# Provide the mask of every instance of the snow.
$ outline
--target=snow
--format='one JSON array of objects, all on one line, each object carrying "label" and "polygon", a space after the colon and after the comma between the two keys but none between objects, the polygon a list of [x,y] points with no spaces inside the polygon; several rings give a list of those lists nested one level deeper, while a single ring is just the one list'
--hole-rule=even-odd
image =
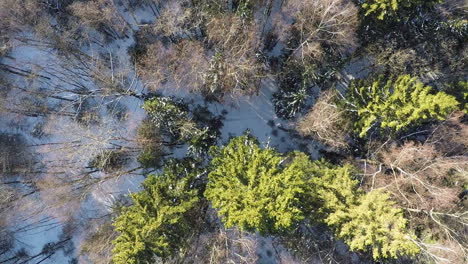
[{"label": "snow", "polygon": [[244,96],[234,100],[231,104],[213,104],[209,105],[209,109],[216,115],[222,115],[223,111],[227,111],[224,121],[224,125],[221,131],[222,134],[221,139],[222,143],[226,143],[233,137],[242,135],[246,130],[250,130],[251,134],[257,137],[260,142],[275,148],[282,152],[290,151],[297,148],[297,143],[293,141],[289,134],[278,128],[280,127],[285,128],[289,125],[285,121],[277,117],[271,99],[273,94],[277,88],[274,83],[272,78],[264,79],[258,95],[249,97]]},{"label": "snow", "polygon": [[[30,145],[43,145],[36,148],[43,161],[53,162],[61,159],[60,152],[55,152],[46,144],[51,143],[72,141],[84,133],[75,123],[68,118],[60,118],[56,125],[46,137],[38,138],[34,137],[29,133],[34,126],[44,121],[44,118],[13,116],[6,117],[2,116],[0,120],[1,133],[19,133],[24,136]],[[58,241],[62,232],[63,221],[59,218],[60,213],[50,207],[43,210],[28,212],[22,212],[22,219],[33,217],[32,219],[47,219],[47,221],[37,224],[32,220],[21,220],[12,226],[12,230],[17,230],[26,225],[32,224],[27,231],[15,232],[17,241],[15,251],[25,247],[30,256],[39,254],[47,243]],[[144,180],[144,176],[138,175],[138,170],[131,175],[123,176],[100,185],[92,192],[89,199],[84,200],[81,208],[84,212],[76,212],[77,217],[83,213],[90,217],[104,214],[118,195],[138,191],[140,183]],[[3,59],[2,63],[19,68],[28,70],[33,69],[36,64],[38,73],[52,78],[46,82],[51,87],[58,85],[67,86],[61,80],[41,70],[46,69],[60,70],[60,59],[52,50],[30,46],[19,45],[11,52],[9,57]],[[134,138],[138,125],[146,115],[141,107],[141,100],[133,97],[121,97],[114,100],[124,106],[127,110],[127,117],[123,122],[119,123],[104,116],[104,120],[108,120],[109,125],[117,127],[115,136],[126,138]],[[54,255],[40,263],[68,263],[79,251],[71,255],[65,255],[62,250],[58,250]],[[119,52],[128,62],[127,47],[133,43],[133,39],[123,39],[123,41],[110,49],[114,52]],[[16,76],[11,76],[11,80],[17,85],[27,87],[28,83]],[[11,102],[17,101],[22,95],[10,93]],[[127,166],[131,168],[140,166],[135,161]],[[76,245],[83,236],[77,236],[78,239],[73,239]],[[41,198],[37,197],[37,205],[41,207]],[[66,94],[62,97],[73,98],[72,94]],[[100,136],[99,131],[94,131],[95,135]],[[106,113],[103,106],[100,113]],[[142,87],[134,87],[137,92]],[[76,157],[78,161],[82,161],[81,157]],[[138,82],[135,86],[141,86]],[[47,195],[44,190],[42,194]],[[86,163],[80,166],[85,167]],[[40,255],[37,259],[43,258]]]}]

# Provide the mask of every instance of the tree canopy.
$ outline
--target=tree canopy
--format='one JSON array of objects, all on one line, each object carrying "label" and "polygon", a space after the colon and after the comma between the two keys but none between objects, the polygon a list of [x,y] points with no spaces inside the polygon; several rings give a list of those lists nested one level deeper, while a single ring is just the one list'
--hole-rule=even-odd
[{"label": "tree canopy", "polygon": [[426,86],[415,78],[408,75],[403,75],[391,80],[384,82],[382,75],[376,81],[358,80],[351,83],[348,97],[347,106],[350,110],[355,120],[354,126],[356,131],[360,137],[364,137],[372,127],[376,127],[382,129],[389,129],[391,133],[394,133],[429,120],[437,119],[441,120],[445,119],[448,114],[457,109],[459,103],[454,97],[443,92],[433,93],[432,87]]},{"label": "tree canopy", "polygon": [[218,208],[218,213],[223,216],[226,227],[239,226],[242,230],[251,231],[257,230],[262,233],[270,233],[286,229],[304,218],[304,214],[301,209],[301,205],[304,201],[300,199],[307,190],[307,183],[309,176],[304,173],[303,167],[307,166],[310,162],[305,154],[298,153],[289,159],[271,148],[261,149],[255,139],[248,135],[244,135],[231,140],[228,145],[220,149],[215,147],[210,150],[213,156],[212,169],[208,176],[209,180],[205,194],[206,198],[212,202],[214,208]]},{"label": "tree canopy", "polygon": [[205,196],[218,211],[227,227],[237,226],[243,230],[260,232],[264,234],[287,230],[306,218],[329,225],[335,232],[338,237],[344,239],[352,250],[372,251],[375,259],[393,257],[401,255],[413,255],[420,251],[418,246],[411,241],[411,237],[406,230],[406,221],[400,209],[397,209],[384,192],[376,191],[366,193],[358,188],[358,182],[355,178],[356,168],[348,164],[343,166],[333,165],[323,160],[312,162],[304,153],[296,152],[289,155],[283,155],[270,148],[262,149],[254,138],[247,134],[233,139],[225,148],[212,148],[213,161]]},{"label": "tree canopy", "polygon": [[365,16],[372,15],[376,15],[379,20],[382,20],[390,16],[391,17],[396,15],[398,11],[404,8],[413,8],[419,5],[430,4],[441,2],[441,0],[363,0],[362,7],[365,11]]},{"label": "tree canopy", "polygon": [[197,206],[199,199],[197,190],[193,188],[193,181],[196,175],[196,170],[191,170],[187,162],[168,162],[161,175],[150,175],[142,184],[142,191],[132,194],[133,205],[123,209],[122,213],[115,219],[114,226],[119,235],[114,241],[113,262],[117,264],[127,264],[152,263],[156,257],[165,258],[173,256],[183,244],[190,233],[192,217],[190,216]]},{"label": "tree canopy", "polygon": [[401,255],[414,255],[419,252],[418,246],[411,241],[411,237],[406,230],[406,220],[403,216],[401,209],[396,208],[385,192],[377,191],[366,193],[358,188],[358,181],[355,177],[357,170],[352,165],[336,166],[324,161],[314,162],[316,173],[312,181],[318,206],[316,219],[325,223],[330,226],[338,238],[343,239],[353,251],[371,251],[374,259],[387,258],[391,257],[395,258]]}]

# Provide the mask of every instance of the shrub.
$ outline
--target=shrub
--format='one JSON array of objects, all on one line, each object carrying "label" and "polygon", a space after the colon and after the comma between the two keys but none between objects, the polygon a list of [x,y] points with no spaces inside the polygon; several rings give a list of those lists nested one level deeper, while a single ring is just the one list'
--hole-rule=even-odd
[{"label": "shrub", "polygon": [[346,118],[342,109],[340,109],[337,103],[340,99],[337,94],[337,90],[329,90],[322,92],[315,104],[304,117],[299,120],[297,127],[298,132],[303,136],[311,136],[315,139],[328,145],[336,150],[346,148],[348,144],[347,139],[349,133],[352,129],[352,125],[349,119]]}]

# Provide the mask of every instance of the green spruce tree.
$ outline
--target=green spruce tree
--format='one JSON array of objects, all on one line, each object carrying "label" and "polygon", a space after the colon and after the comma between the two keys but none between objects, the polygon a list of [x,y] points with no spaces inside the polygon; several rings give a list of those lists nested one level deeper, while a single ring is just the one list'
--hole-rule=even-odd
[{"label": "green spruce tree", "polygon": [[450,113],[458,108],[458,102],[454,97],[442,92],[433,93],[431,86],[426,86],[415,78],[413,78],[408,75],[403,75],[393,80],[383,81],[382,75],[378,80],[371,82],[364,80],[358,80],[351,83],[348,96],[347,104],[355,120],[355,128],[357,133],[362,137],[366,135],[370,129],[374,127],[382,129],[387,129],[392,133],[394,133],[419,124],[424,121],[436,119],[443,120]]},{"label": "green spruce tree", "polygon": [[398,11],[400,11],[405,8],[414,8],[418,6],[426,5],[430,5],[441,2],[440,0],[364,0],[362,4],[362,8],[364,9],[366,16],[371,15],[375,15],[380,20],[386,19],[390,17],[394,17],[398,15]]},{"label": "green spruce tree", "polygon": [[227,227],[238,226],[241,230],[252,231],[258,231],[264,234],[273,233],[287,229],[305,217],[301,205],[307,193],[309,175],[306,174],[303,168],[309,166],[310,162],[306,155],[302,153],[297,153],[288,158],[270,148],[262,149],[254,138],[249,135],[245,135],[232,139],[228,145],[222,148],[212,148],[211,153],[213,157],[212,170],[209,174],[209,181],[205,193],[205,197],[212,202],[213,207],[217,209]]},{"label": "green spruce tree", "polygon": [[351,250],[372,251],[374,258],[377,259],[416,254],[419,250],[406,229],[406,222],[400,209],[396,209],[386,193],[375,191],[367,194],[358,188],[358,180],[354,178],[357,171],[352,165],[336,166],[323,161],[311,162],[306,154],[298,152],[285,156],[270,148],[262,149],[254,138],[247,134],[233,139],[228,145],[222,148],[213,148],[211,152],[213,156],[212,169],[208,176],[209,180],[204,196],[212,202],[213,207],[217,209],[227,227],[236,226],[245,231],[258,231],[263,234],[275,234],[289,229],[306,218],[329,225],[338,237],[342,239],[350,246]]},{"label": "green spruce tree", "polygon": [[329,225],[334,229],[337,237],[343,239],[349,246],[351,250],[371,251],[374,259],[398,258],[403,255],[416,255],[420,250],[418,246],[413,242],[413,238],[406,230],[406,220],[403,216],[401,209],[394,207],[395,203],[390,200],[388,194],[380,191],[373,191],[366,194],[361,194],[356,202],[339,209],[329,214],[325,221]]},{"label": "green spruce tree", "polygon": [[142,185],[142,191],[131,195],[134,205],[124,208],[122,212],[114,221],[114,226],[119,235],[113,242],[115,246],[113,250],[113,263],[118,264],[133,264],[154,263],[156,258],[167,258],[173,256],[184,244],[191,230],[195,212],[198,205],[198,190],[193,188],[193,182],[198,170],[192,169],[189,161],[168,162],[161,175],[150,175]]},{"label": "green spruce tree", "polygon": [[353,251],[371,251],[374,259],[395,258],[402,255],[414,255],[420,251],[406,230],[406,221],[400,209],[395,207],[395,203],[390,200],[388,194],[380,191],[374,191],[366,193],[358,189],[358,180],[353,177],[357,172],[355,168],[349,164],[344,166],[335,166],[323,161],[314,163],[317,168],[317,177],[312,178],[319,209],[318,220],[322,221],[331,227],[337,237],[343,239]]}]

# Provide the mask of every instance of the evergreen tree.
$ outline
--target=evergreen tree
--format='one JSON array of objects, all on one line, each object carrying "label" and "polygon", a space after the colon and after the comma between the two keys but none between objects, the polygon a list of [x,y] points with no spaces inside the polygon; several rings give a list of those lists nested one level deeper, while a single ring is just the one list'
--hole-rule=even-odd
[{"label": "evergreen tree", "polygon": [[358,181],[352,177],[357,171],[352,165],[334,166],[322,161],[314,163],[317,177],[313,178],[314,193],[319,202],[318,220],[324,222],[334,230],[337,237],[343,239],[349,245],[351,250],[372,251],[374,259],[393,257],[395,258],[401,255],[414,255],[419,252],[419,248],[411,240],[406,230],[406,221],[400,209],[394,207],[394,203],[389,198],[387,194],[379,191],[365,193],[357,188]]},{"label": "evergreen tree", "polygon": [[382,20],[389,17],[396,16],[398,11],[404,8],[414,8],[417,6],[434,4],[442,1],[438,0],[364,0],[362,4],[362,8],[364,9],[366,16],[371,15],[376,15],[379,20]]},{"label": "evergreen tree", "polygon": [[457,109],[458,103],[454,97],[443,92],[439,92],[435,94],[431,93],[432,88],[413,78],[408,75],[403,75],[394,80],[389,80],[384,84],[381,77],[377,80],[370,83],[364,80],[358,80],[353,82],[350,87],[347,105],[351,107],[351,111],[356,119],[355,128],[361,137],[364,137],[372,127],[378,127],[382,129],[388,128],[391,133],[395,133],[411,126],[417,125],[424,121],[435,119],[443,120],[448,114]]},{"label": "evergreen tree", "polygon": [[175,139],[181,137],[181,127],[186,126],[186,123],[189,123],[188,116],[188,111],[186,107],[183,103],[175,101],[170,98],[164,97],[156,97],[149,100],[145,101],[143,108],[146,111],[153,123],[158,125],[161,131],[169,135]]},{"label": "evergreen tree", "polygon": [[389,258],[397,258],[402,255],[414,255],[419,253],[420,249],[412,240],[411,236],[405,230],[407,220],[403,216],[401,209],[394,207],[394,203],[389,198],[388,194],[378,191],[373,191],[366,194],[360,195],[357,203],[351,204],[347,204],[329,215],[324,221],[335,229],[335,234],[346,242],[352,251],[359,250],[367,251],[371,250],[374,259]]},{"label": "evergreen tree", "polygon": [[310,97],[308,93],[308,89],[302,87],[296,91],[282,91],[274,94],[272,101],[275,107],[275,111],[279,117],[286,119],[291,119],[295,117],[304,107],[308,98]]},{"label": "evergreen tree", "polygon": [[318,211],[320,219],[324,218],[329,214],[341,210],[345,210],[348,205],[355,204],[360,194],[357,189],[358,180],[354,179],[353,176],[356,172],[356,169],[352,166],[348,164],[343,166],[335,166],[322,160],[314,162],[314,173],[315,177],[311,180],[314,187],[313,194],[316,196]]},{"label": "evergreen tree", "polygon": [[134,205],[124,208],[120,216],[115,219],[114,224],[116,231],[121,234],[112,242],[116,245],[113,250],[113,263],[121,264],[153,263],[156,257],[165,258],[172,256],[181,248],[190,233],[193,216],[198,204],[198,191],[193,188],[193,182],[198,170],[191,169],[190,161],[178,161],[176,162],[169,162],[160,175],[150,175],[142,185],[143,191],[131,195]]},{"label": "evergreen tree", "polygon": [[277,116],[284,119],[292,119],[303,110],[310,96],[309,94],[313,86],[326,80],[331,73],[322,74],[316,67],[315,65],[305,65],[293,62],[290,62],[285,65],[284,70],[279,76],[279,90],[273,94],[272,102],[273,102]]},{"label": "evergreen tree", "polygon": [[[165,97],[157,97],[146,101],[143,107],[148,114],[151,124],[156,126],[155,130],[159,130],[165,135],[171,138],[171,143],[181,144],[186,142],[189,146],[188,150],[190,156],[199,158],[206,154],[210,146],[215,145],[219,134],[219,129],[221,126],[219,118],[215,117],[208,111],[204,112],[198,107],[189,112],[188,106],[181,102]],[[155,163],[151,157],[151,151],[146,151],[141,154],[149,154],[147,155],[140,155],[143,166],[147,163],[151,164]],[[204,114],[206,117],[199,117]]]},{"label": "evergreen tree", "polygon": [[212,162],[212,170],[209,174],[209,181],[205,193],[205,197],[212,202],[213,207],[218,209],[219,214],[223,216],[226,227],[238,226],[243,230],[252,231],[257,230],[263,234],[272,233],[286,229],[305,217],[300,205],[305,201],[299,198],[304,197],[308,186],[307,182],[309,177],[302,168],[309,166],[310,162],[306,155],[302,153],[297,153],[288,159],[271,148],[261,149],[256,140],[249,135],[245,135],[232,139],[228,145],[220,149],[215,147],[211,149],[211,153],[214,158]]},{"label": "evergreen tree", "polygon": [[443,87],[443,91],[444,91],[449,94],[454,96],[460,104],[460,110],[465,111],[463,112],[468,113],[468,81],[458,81],[454,82],[446,83]]}]

